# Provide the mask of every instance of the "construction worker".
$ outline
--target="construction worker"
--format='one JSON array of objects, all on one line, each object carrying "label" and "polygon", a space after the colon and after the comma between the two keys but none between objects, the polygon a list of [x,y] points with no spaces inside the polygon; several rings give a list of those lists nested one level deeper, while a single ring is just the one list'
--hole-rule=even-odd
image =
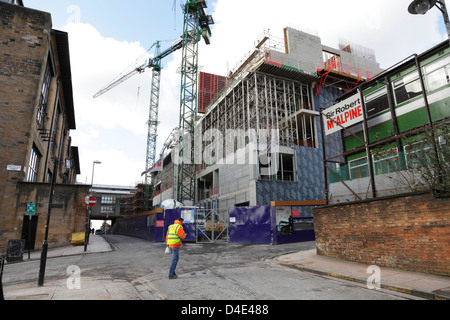
[{"label": "construction worker", "polygon": [[169,279],[177,279],[177,274],[176,276],[175,271],[179,258],[179,250],[182,245],[182,240],[186,239],[186,234],[182,226],[184,219],[180,218],[175,221],[173,225],[169,226],[166,237],[166,245],[172,249],[172,257],[169,274]]}]

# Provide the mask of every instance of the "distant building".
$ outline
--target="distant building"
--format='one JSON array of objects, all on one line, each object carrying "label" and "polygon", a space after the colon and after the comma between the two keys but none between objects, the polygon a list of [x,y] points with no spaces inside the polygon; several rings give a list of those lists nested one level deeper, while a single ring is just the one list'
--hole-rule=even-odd
[{"label": "distant building", "polygon": [[[86,208],[80,205],[88,191],[89,186],[76,186],[76,177],[80,172],[78,148],[72,145],[71,130],[76,130],[74,103],[73,99],[68,34],[64,32],[52,29],[51,14],[24,7],[21,1],[12,1],[18,4],[10,4],[4,1],[0,3],[0,91],[0,252],[7,246],[9,239],[26,239],[29,246],[33,249],[42,243],[49,205],[50,183],[54,178],[55,186],[49,240],[50,247],[69,243],[71,233],[83,230]],[[26,216],[28,203],[36,203],[36,215],[30,219]],[[29,230],[31,230],[31,243],[28,243]]]},{"label": "distant building", "polygon": [[112,220],[113,224],[117,219],[121,219],[129,215],[129,204],[127,200],[132,197],[136,187],[118,186],[94,185],[92,188],[92,194],[97,200],[97,205],[92,209],[91,218],[93,220]]}]

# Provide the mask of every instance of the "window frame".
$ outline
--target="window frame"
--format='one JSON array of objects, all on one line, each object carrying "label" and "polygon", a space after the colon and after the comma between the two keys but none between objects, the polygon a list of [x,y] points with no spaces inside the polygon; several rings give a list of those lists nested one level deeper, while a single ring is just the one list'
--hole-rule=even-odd
[{"label": "window frame", "polygon": [[[388,94],[387,86],[384,86],[364,96],[365,100],[366,108],[366,113],[369,119],[380,114],[384,112],[389,109],[389,105]],[[385,108],[381,110],[377,110],[376,108],[373,108],[376,112],[372,114],[370,113],[369,106],[370,103],[379,99],[381,98],[386,98],[386,104]]]},{"label": "window frame", "polygon": [[[450,53],[440,58],[425,65],[423,68],[425,76],[425,80],[427,91],[430,92],[437,90],[445,86],[450,84]],[[432,87],[430,84],[430,75],[439,71],[443,71],[446,79],[443,80],[443,81],[447,80],[445,84],[439,85],[436,87]],[[439,81],[434,81],[435,84]]]},{"label": "window frame", "polygon": [[[408,86],[416,85],[420,86],[420,78],[418,70],[416,69],[393,81],[392,82],[392,86],[393,94],[395,101],[395,105],[397,106],[410,101],[423,94],[421,87],[419,92],[415,92],[411,91],[411,97],[410,95],[410,91],[406,90]],[[408,96],[407,99],[399,101],[398,93],[400,88],[404,88],[405,91]],[[396,84],[401,82],[401,86]],[[405,84],[405,79],[407,80]],[[417,82],[416,84],[412,83]]]},{"label": "window frame", "polygon": [[39,168],[41,161],[42,156],[36,146],[33,146],[32,150],[31,151],[29,164],[28,169],[27,178],[27,182],[32,183],[38,182],[37,181],[37,180],[39,172]]}]

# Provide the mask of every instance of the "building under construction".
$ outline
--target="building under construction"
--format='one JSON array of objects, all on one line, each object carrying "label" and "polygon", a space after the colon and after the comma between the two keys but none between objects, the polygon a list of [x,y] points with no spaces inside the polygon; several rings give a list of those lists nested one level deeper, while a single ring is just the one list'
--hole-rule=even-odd
[{"label": "building under construction", "polygon": [[[196,151],[198,155],[196,163],[196,203],[205,207],[226,208],[244,206],[268,205],[272,201],[307,200],[322,200],[325,187],[323,172],[323,157],[319,110],[324,105],[364,81],[374,77],[381,71],[372,50],[349,44],[342,44],[339,50],[322,45],[320,37],[286,27],[283,40],[264,33],[258,39],[250,52],[225,79],[208,76],[208,79],[220,79],[220,85],[214,86],[215,94],[207,107],[203,96],[199,98],[204,113],[199,115],[196,127]],[[158,207],[162,201],[176,197],[176,147],[164,158],[164,170],[155,175],[153,206]],[[327,149],[329,153],[338,152],[331,142]],[[202,89],[200,80],[200,95],[208,90]]]}]

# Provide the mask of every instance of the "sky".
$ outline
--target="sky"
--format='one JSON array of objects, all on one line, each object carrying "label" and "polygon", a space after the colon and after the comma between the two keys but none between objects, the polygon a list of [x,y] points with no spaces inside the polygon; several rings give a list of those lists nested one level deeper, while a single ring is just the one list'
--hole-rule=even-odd
[{"label": "sky", "polygon": [[[96,99],[92,96],[120,74],[144,63],[155,51],[150,47],[157,41],[161,41],[161,50],[169,48],[182,34],[183,15],[181,5],[186,0],[131,0],[127,1],[109,0],[24,0],[24,6],[51,13],[54,29],[68,32],[69,39],[77,130],[71,131],[72,145],[79,147],[81,171],[77,182],[90,184],[92,179],[93,161],[101,161],[95,167],[93,184],[131,186],[143,181],[141,174],[145,169],[148,128],[147,124],[150,98],[151,70],[135,76]],[[407,9],[412,0],[339,0],[309,1],[305,0],[208,0],[207,13],[213,15],[214,21],[210,46],[202,43],[199,48],[199,64],[204,72],[226,75],[251,49],[256,39],[266,30],[276,37],[283,38],[283,28],[290,27],[319,36],[323,44],[335,48],[343,40],[373,49],[381,68],[385,69],[415,53],[419,54],[447,39],[441,12],[435,7],[425,15],[410,15]],[[180,91],[181,75],[176,72],[181,63],[181,50],[164,59],[162,71],[157,153],[161,151],[166,138],[179,122]]]}]

